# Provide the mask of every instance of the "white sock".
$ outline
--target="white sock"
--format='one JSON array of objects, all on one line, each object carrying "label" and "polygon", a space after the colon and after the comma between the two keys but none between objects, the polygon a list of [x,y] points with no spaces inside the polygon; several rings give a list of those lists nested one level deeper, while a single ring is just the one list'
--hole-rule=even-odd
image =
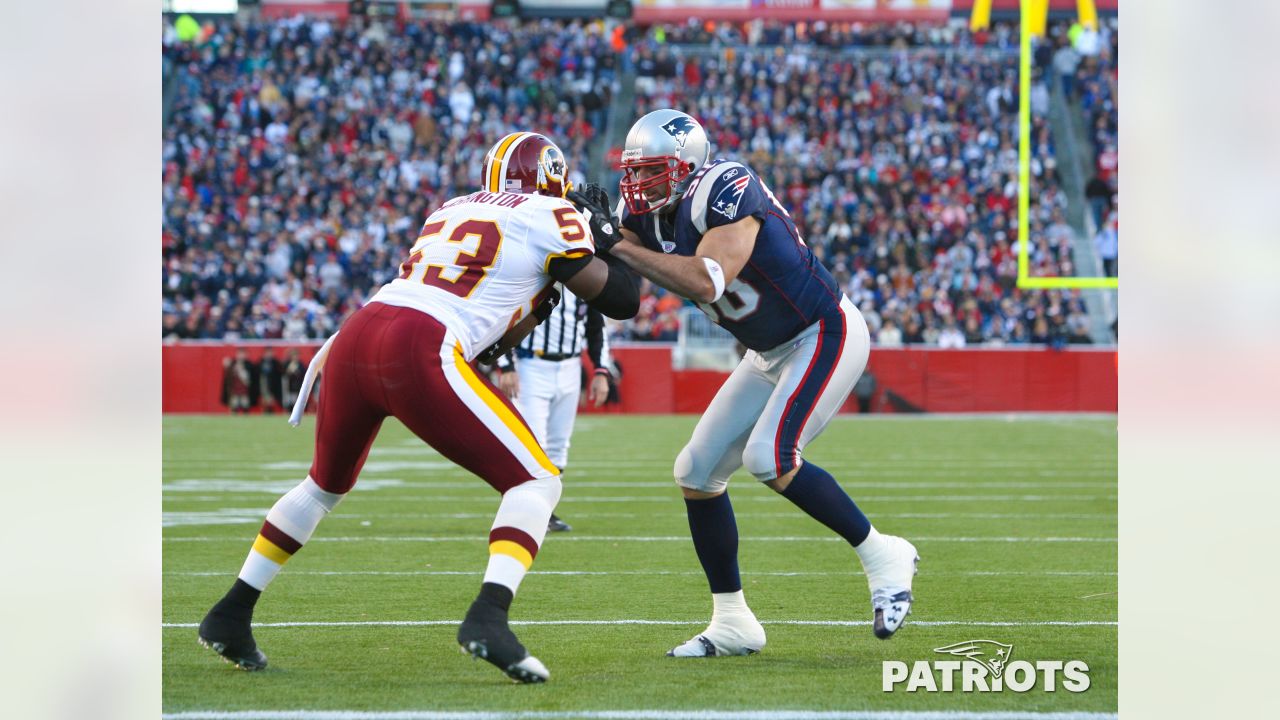
[{"label": "white sock", "polygon": [[862,563],[865,567],[867,563],[873,561],[885,545],[885,537],[882,535],[872,526],[866,538],[855,549],[859,556]]},{"label": "white sock", "polygon": [[537,554],[546,534],[548,521],[559,499],[562,485],[559,476],[528,481],[507,491],[504,495],[490,533],[490,557],[483,581],[503,585],[515,593]]},{"label": "white sock", "polygon": [[745,601],[743,590],[727,593],[712,593],[713,605],[713,623],[718,619],[722,618],[727,620],[740,615],[754,615]]},{"label": "white sock", "polygon": [[320,522],[345,495],[324,491],[308,476],[304,481],[280,498],[270,510],[260,532],[239,573],[239,578],[258,590],[264,590],[282,568],[283,564],[307,542]]}]

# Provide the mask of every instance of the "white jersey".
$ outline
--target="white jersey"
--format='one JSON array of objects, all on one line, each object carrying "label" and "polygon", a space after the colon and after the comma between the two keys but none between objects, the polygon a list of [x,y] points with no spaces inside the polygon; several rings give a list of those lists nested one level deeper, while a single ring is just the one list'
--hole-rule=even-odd
[{"label": "white jersey", "polygon": [[582,257],[595,253],[586,219],[566,200],[534,194],[478,192],[450,200],[429,216],[398,277],[382,287],[369,301],[417,309],[438,319],[462,342],[464,355],[469,361],[500,338],[516,322],[531,312],[542,293],[555,283],[548,273],[551,260],[557,257]]}]

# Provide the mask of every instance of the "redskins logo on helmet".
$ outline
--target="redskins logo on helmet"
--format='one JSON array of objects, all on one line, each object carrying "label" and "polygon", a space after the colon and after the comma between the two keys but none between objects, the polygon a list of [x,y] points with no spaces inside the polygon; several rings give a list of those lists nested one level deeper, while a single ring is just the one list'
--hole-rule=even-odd
[{"label": "redskins logo on helmet", "polygon": [[484,161],[483,190],[492,192],[536,193],[554,197],[563,197],[572,187],[567,178],[567,163],[561,149],[542,134],[529,132],[510,133],[497,142],[486,154]]}]

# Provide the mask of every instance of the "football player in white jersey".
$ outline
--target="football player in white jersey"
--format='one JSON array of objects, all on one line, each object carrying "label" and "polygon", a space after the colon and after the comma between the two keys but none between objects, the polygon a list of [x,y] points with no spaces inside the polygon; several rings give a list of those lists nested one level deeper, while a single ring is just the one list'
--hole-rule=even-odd
[{"label": "football player in white jersey", "polygon": [[630,318],[640,303],[635,279],[592,241],[603,219],[584,217],[565,197],[570,189],[561,149],[542,135],[521,131],[502,138],[485,156],[484,190],[447,201],[428,218],[398,277],[386,285],[327,342],[308,371],[312,378],[322,365],[324,384],[316,420],[315,455],[307,478],[273,505],[232,588],[210,611],[199,627],[199,641],[242,669],[259,670],[267,664],[251,633],[252,612],[261,592],[354,484],[383,420],[392,415],[444,456],[482,478],[503,496],[489,536],[490,556],[479,595],[466,614],[456,637],[463,650],[490,662],[519,682],[545,682],[548,668],[522,646],[508,626],[508,607],[544,539],[549,518],[561,494],[560,469],[552,463],[517,410],[471,363],[482,353],[491,358],[510,349],[554,307],[554,284],[558,281],[609,317]]}]

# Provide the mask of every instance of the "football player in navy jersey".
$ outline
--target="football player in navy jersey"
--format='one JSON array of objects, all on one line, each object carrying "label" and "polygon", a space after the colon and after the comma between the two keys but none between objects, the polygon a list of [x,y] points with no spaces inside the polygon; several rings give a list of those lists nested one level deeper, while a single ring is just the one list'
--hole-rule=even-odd
[{"label": "football player in navy jersey", "polygon": [[870,586],[875,636],[887,639],[901,626],[912,605],[911,587],[919,555],[906,539],[879,533],[829,473],[801,457],[802,448],[818,435],[843,404],[866,365],[871,340],[864,319],[802,239],[789,215],[750,167],[729,160],[711,160],[708,136],[695,118],[672,108],[645,114],[629,131],[622,155],[621,201],[616,212],[621,225],[611,252],[653,282],[691,300],[749,349],[746,355],[716,395],[675,462],[674,476],[684,495],[693,543],[710,585],[714,613],[706,630],[667,653],[684,658],[757,653],[765,644],[765,633],[743,597],[737,559],[738,531],[727,488],[729,476],[742,467],[849,542],[857,552]]}]

